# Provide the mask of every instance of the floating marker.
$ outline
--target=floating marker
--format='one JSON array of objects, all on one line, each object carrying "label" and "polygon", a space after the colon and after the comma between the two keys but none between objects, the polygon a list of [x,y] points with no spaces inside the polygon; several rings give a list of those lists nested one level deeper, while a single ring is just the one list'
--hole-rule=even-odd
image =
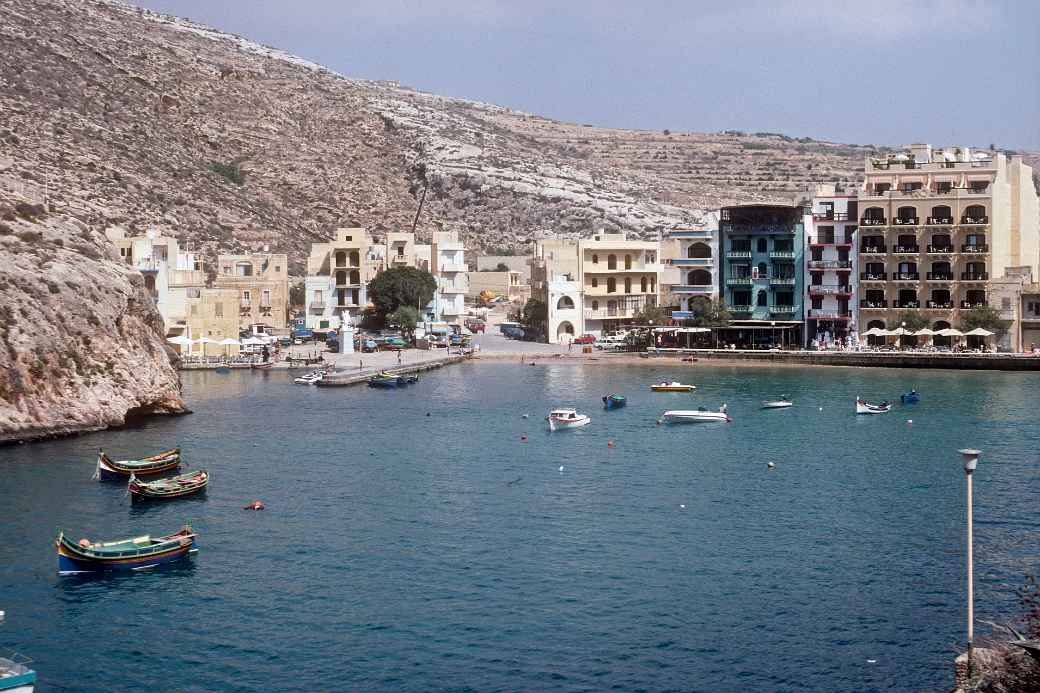
[{"label": "floating marker", "polygon": [[608,448],[612,448],[614,447],[614,443],[612,440],[608,440],[607,445]]},{"label": "floating marker", "polygon": [[528,436],[526,434],[522,434],[520,438],[521,442],[525,442],[528,440]]},{"label": "floating marker", "polygon": [[564,471],[564,467],[562,464],[559,468],[559,472],[563,473],[562,472]]},{"label": "floating marker", "polygon": [[868,659],[866,660],[868,664],[875,664],[877,660],[875,659]]},{"label": "floating marker", "polygon": [[823,407],[819,407],[819,411],[823,412],[821,411],[823,411]]},{"label": "floating marker", "polygon": [[427,417],[430,417],[432,413],[428,412],[426,414]]},{"label": "floating marker", "polygon": [[767,465],[768,468],[771,469],[775,468],[775,463],[771,462],[768,462]]},{"label": "floating marker", "polygon": [[528,419],[529,417],[529,415],[527,414],[523,414],[522,417],[524,419]]},{"label": "floating marker", "polygon": [[912,419],[908,419],[906,423],[909,425],[911,425],[913,424],[913,420]]},{"label": "floating marker", "polygon": [[685,509],[685,504],[680,504],[680,509]]}]

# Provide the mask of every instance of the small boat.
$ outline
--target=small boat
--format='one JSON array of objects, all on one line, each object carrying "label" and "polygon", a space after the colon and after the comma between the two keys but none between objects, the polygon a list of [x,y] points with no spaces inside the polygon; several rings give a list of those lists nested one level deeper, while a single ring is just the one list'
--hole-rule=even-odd
[{"label": "small boat", "polygon": [[327,371],[319,369],[310,372],[304,375],[296,377],[293,382],[296,384],[302,384],[307,385],[314,384],[324,378]]},{"label": "small boat", "polygon": [[901,394],[900,399],[902,404],[911,404],[916,403],[920,401],[920,395],[914,390],[909,391],[911,392]]},{"label": "small boat", "polygon": [[582,427],[591,423],[591,418],[587,415],[579,414],[573,409],[554,409],[550,413],[546,418],[548,422],[550,431],[562,430],[578,428]]},{"label": "small boat", "polygon": [[762,409],[772,409],[787,408],[793,406],[793,404],[788,395],[782,395],[777,399],[764,401],[762,405]]},{"label": "small boat", "polygon": [[180,466],[180,448],[174,448],[154,455],[136,460],[127,460],[115,461],[109,458],[103,450],[99,451],[94,478],[105,480],[116,479],[132,475],[143,476],[162,473],[175,469]]},{"label": "small boat", "polygon": [[275,364],[274,360],[262,363],[255,363],[251,364],[251,369],[262,369],[264,370],[272,368]]},{"label": "small boat", "polygon": [[888,402],[874,403],[870,403],[857,397],[856,404],[856,414],[878,414],[890,412],[891,406]]},{"label": "small boat", "polygon": [[58,555],[58,566],[60,575],[108,571],[139,570],[150,568],[160,564],[180,559],[197,550],[194,546],[197,535],[188,524],[176,533],[154,539],[148,535],[107,542],[91,542],[84,538],[74,543],[61,532],[55,543]]},{"label": "small boat", "polygon": [[231,373],[231,368],[227,366],[219,366],[215,369],[215,373],[220,374],[227,374]]},{"label": "small boat", "polygon": [[608,410],[621,408],[627,405],[627,401],[625,396],[611,393],[603,397],[602,400],[604,404],[604,408]]},{"label": "small boat", "polygon": [[183,497],[204,491],[210,478],[206,470],[197,470],[189,473],[148,482],[139,481],[135,475],[131,475],[128,485],[128,491],[132,496],[132,500],[169,499]]},{"label": "small boat", "polygon": [[0,656],[0,692],[7,693],[33,693],[36,680],[36,672],[27,666],[33,660],[13,652],[5,656]]},{"label": "small boat", "polygon": [[684,384],[674,381],[669,382],[665,381],[658,384],[651,385],[650,389],[655,392],[691,392],[697,388],[694,385]]},{"label": "small boat", "polygon": [[730,422],[732,421],[727,412],[727,406],[723,405],[718,411],[710,411],[703,407],[696,410],[673,410],[665,411],[662,415],[662,420],[671,423],[689,423],[712,422]]},{"label": "small boat", "polygon": [[389,372],[383,371],[369,379],[368,383],[369,387],[388,389],[403,387],[407,385],[417,383],[419,379],[419,375],[396,375]]}]

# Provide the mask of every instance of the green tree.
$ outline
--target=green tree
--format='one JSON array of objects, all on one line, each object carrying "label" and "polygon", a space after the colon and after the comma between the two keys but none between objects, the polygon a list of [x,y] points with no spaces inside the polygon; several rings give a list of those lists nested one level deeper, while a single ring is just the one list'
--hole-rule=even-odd
[{"label": "green tree", "polygon": [[547,307],[545,303],[537,299],[531,298],[526,303],[523,308],[518,310],[515,314],[517,318],[516,321],[521,323],[527,329],[532,329],[544,332],[547,320]]},{"label": "green tree", "polygon": [[962,315],[962,325],[960,329],[965,332],[978,328],[982,328],[995,333],[998,339],[1004,336],[1012,324],[1012,321],[1001,318],[999,311],[990,305],[971,309]]},{"label": "green tree", "polygon": [[306,296],[305,287],[303,282],[298,282],[291,285],[289,291],[289,302],[291,307],[303,307],[306,300]]},{"label": "green tree", "polygon": [[509,267],[503,262],[499,262],[496,266],[494,271],[499,272],[505,272],[509,271]]},{"label": "green tree", "polygon": [[408,306],[420,310],[431,301],[437,286],[435,278],[429,272],[413,267],[396,267],[380,272],[368,285],[369,297],[379,314],[385,318],[402,306]]},{"label": "green tree", "polygon": [[692,321],[694,326],[705,327],[714,327],[725,326],[729,323],[731,316],[723,300],[721,299],[714,301],[705,297],[699,297],[692,302],[691,311],[694,315]]},{"label": "green tree", "polygon": [[907,310],[898,315],[896,322],[902,325],[907,330],[913,332],[926,328],[929,324],[929,320],[917,311]]},{"label": "green tree", "polygon": [[414,331],[420,319],[420,313],[418,309],[412,306],[402,305],[392,312],[386,318],[388,324],[395,325],[405,332],[409,341],[413,339],[414,335]]},{"label": "green tree", "polygon": [[633,318],[633,323],[637,325],[664,325],[668,323],[671,318],[670,312],[659,306],[650,306],[648,305],[637,311]]}]

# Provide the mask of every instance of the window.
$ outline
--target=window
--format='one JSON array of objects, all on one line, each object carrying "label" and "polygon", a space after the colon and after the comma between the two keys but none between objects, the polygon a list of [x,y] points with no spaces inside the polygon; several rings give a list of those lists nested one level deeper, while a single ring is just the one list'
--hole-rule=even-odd
[{"label": "window", "polygon": [[607,279],[607,293],[614,293],[616,290],[616,280],[612,277]]},{"label": "window", "polygon": [[823,307],[823,297],[817,296],[811,297],[811,308],[814,310],[821,310]]},{"label": "window", "polygon": [[599,309],[599,305],[598,300],[593,300],[592,303],[592,310],[594,310],[594,311]]},{"label": "window", "polygon": [[598,286],[598,280],[596,277],[592,277],[591,282],[591,287],[593,288],[597,288]]},{"label": "window", "polygon": [[401,244],[396,247],[397,253],[397,257],[400,257],[399,258],[404,256],[404,248]]},{"label": "window", "polygon": [[196,256],[193,261],[193,269],[196,271],[202,271],[202,263],[200,258]]},{"label": "window", "polygon": [[757,304],[759,307],[763,307],[767,306],[767,293],[763,290],[759,290],[757,297]]},{"label": "window", "polygon": [[329,326],[329,321],[325,320],[323,320],[319,322],[319,328],[322,329],[327,329]]},{"label": "window", "polygon": [[763,238],[759,238],[757,242],[757,252],[762,253],[767,252],[767,241]]},{"label": "window", "polygon": [[251,297],[251,294],[249,290],[244,290],[242,293],[242,299],[245,301],[249,301]]},{"label": "window", "polygon": [[617,268],[617,259],[615,255],[611,254],[612,255],[608,255],[608,269],[613,270]]},{"label": "window", "polygon": [[822,261],[822,248],[811,248],[811,259],[814,261]]},{"label": "window", "polygon": [[1011,299],[1008,297],[1002,297],[1001,302],[1001,306],[1002,310],[1011,310]]},{"label": "window", "polygon": [[187,298],[194,298],[196,299],[201,297],[201,288],[186,288],[186,294]]},{"label": "window", "polygon": [[263,290],[261,298],[261,307],[271,307],[271,290]]},{"label": "window", "polygon": [[576,306],[573,301],[569,296],[563,296],[558,300],[557,307],[558,310],[565,310],[572,309]]},{"label": "window", "polygon": [[646,293],[648,284],[647,277],[643,276],[640,281],[640,289],[641,293]]},{"label": "window", "polygon": [[241,262],[236,264],[235,268],[235,272],[236,276],[244,277],[253,276],[253,267],[251,263],[245,262]]},{"label": "window", "polygon": [[224,316],[224,306],[223,302],[217,302],[214,306],[214,316],[219,318]]},{"label": "window", "polygon": [[632,287],[632,281],[630,277],[626,277],[624,281],[625,293],[627,294],[631,293]]},{"label": "window", "polygon": [[592,264],[598,264],[598,256],[597,254],[593,254],[592,257]]},{"label": "window", "polygon": [[631,255],[626,254],[625,259],[625,269],[629,271],[632,267],[632,260]]}]

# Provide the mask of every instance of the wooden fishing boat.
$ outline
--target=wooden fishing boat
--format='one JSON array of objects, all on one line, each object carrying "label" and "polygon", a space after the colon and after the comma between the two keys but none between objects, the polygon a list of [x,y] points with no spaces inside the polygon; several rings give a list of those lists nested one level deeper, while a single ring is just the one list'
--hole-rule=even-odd
[{"label": "wooden fishing boat", "polygon": [[420,376],[416,375],[397,375],[384,371],[369,379],[368,384],[371,387],[389,389],[401,387],[418,382]]},{"label": "wooden fishing boat", "polygon": [[275,364],[274,360],[262,363],[255,363],[251,364],[251,369],[260,369],[264,370],[272,368]]},{"label": "wooden fishing boat", "polygon": [[140,481],[135,475],[131,475],[128,485],[128,491],[132,496],[133,501],[154,499],[159,500],[178,498],[190,495],[204,491],[209,482],[209,473],[205,470],[197,470],[192,472],[148,482]]},{"label": "wooden fishing boat", "polygon": [[871,403],[861,399],[857,398],[856,403],[856,414],[878,414],[890,412],[891,406],[888,402],[875,403]]},{"label": "wooden fishing boat", "polygon": [[197,535],[188,524],[176,533],[154,539],[148,535],[107,542],[91,542],[84,538],[75,543],[60,532],[55,544],[58,555],[59,575],[109,571],[126,571],[147,569],[165,563],[183,558],[196,551],[195,544]]},{"label": "wooden fishing boat", "polygon": [[909,391],[911,392],[901,394],[900,399],[902,404],[911,404],[916,403],[920,401],[920,395],[914,390]]},{"label": "wooden fishing boat", "polygon": [[108,457],[103,450],[99,451],[96,469],[95,478],[106,480],[118,479],[132,475],[144,476],[166,472],[176,469],[180,464],[180,448],[175,448],[136,460],[125,460],[115,461]]},{"label": "wooden fishing boat", "polygon": [[650,389],[655,392],[691,392],[697,388],[691,384],[684,384],[674,381],[669,382],[664,382],[657,384],[651,385]]},{"label": "wooden fishing boat", "polygon": [[604,407],[607,410],[617,409],[626,406],[627,402],[626,398],[622,395],[615,394],[611,393],[603,397]]}]

